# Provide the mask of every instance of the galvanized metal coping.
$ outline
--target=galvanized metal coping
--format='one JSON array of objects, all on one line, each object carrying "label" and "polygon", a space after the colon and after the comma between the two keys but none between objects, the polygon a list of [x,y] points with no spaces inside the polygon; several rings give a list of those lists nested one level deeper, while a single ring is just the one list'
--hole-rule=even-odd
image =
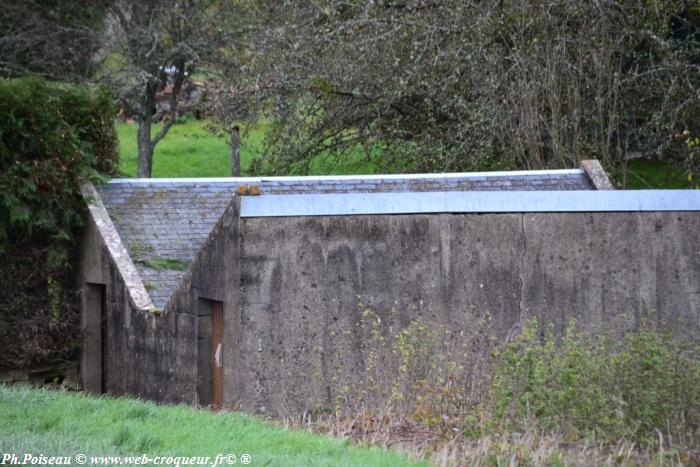
[{"label": "galvanized metal coping", "polygon": [[241,217],[341,216],[352,215],[404,214],[450,213],[512,213],[557,212],[628,212],[651,211],[700,211],[700,190],[629,190],[625,191],[498,191],[440,192],[372,193],[271,195],[241,197]]}]

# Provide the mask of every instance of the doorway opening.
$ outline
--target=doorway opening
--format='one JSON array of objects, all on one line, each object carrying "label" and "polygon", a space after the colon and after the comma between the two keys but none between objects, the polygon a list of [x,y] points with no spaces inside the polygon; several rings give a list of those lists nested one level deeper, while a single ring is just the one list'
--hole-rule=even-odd
[{"label": "doorway opening", "polygon": [[95,394],[102,394],[106,392],[108,387],[108,350],[109,336],[107,320],[105,316],[106,312],[106,288],[104,284],[86,283],[84,289],[84,300],[82,316],[83,327],[83,342],[81,354],[81,376],[84,389]]},{"label": "doorway opening", "polygon": [[223,371],[224,343],[223,302],[201,299],[199,308],[198,327],[198,397],[200,405],[208,405],[216,409],[221,408],[224,401],[224,375]]}]

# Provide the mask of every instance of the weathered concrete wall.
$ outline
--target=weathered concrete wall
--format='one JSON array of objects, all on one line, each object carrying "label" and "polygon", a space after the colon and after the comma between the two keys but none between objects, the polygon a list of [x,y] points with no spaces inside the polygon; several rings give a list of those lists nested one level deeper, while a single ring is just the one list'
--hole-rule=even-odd
[{"label": "weathered concrete wall", "polygon": [[[104,386],[100,388],[101,368],[90,367],[96,360],[84,351],[81,361],[81,374],[85,388],[113,394],[128,394],[154,400],[173,402],[196,402],[196,319],[189,313],[166,313],[160,316],[138,308],[130,301],[128,290],[94,222],[88,219],[82,244],[82,258],[80,272],[80,282],[105,285],[103,319],[106,327],[105,366]],[[92,352],[98,351],[85,340],[82,348]],[[94,322],[97,317],[83,317],[83,323]],[[94,337],[94,333],[83,333],[86,340]],[[84,315],[88,310],[83,306]]]},{"label": "weathered concrete wall", "polygon": [[225,400],[234,401],[234,391],[241,392],[240,386],[245,384],[236,374],[237,366],[226,364],[238,359],[238,345],[240,329],[239,281],[239,202],[236,200],[229,205],[217,223],[195,259],[190,269],[181,282],[177,291],[165,307],[169,314],[186,314],[196,321],[195,341],[179,342],[184,346],[190,346],[197,352],[197,360],[194,366],[196,373],[196,398],[198,403],[205,405],[210,403],[210,339],[211,322],[209,318],[211,314],[210,300],[222,302],[224,319],[224,392]]},{"label": "weathered concrete wall", "polygon": [[[700,212],[393,215],[317,217],[239,218],[240,204],[234,200],[218,222],[160,317],[137,307],[94,221],[87,222],[80,281],[105,285],[105,315],[107,333],[105,392],[132,395],[168,402],[207,403],[210,397],[208,329],[211,300],[224,303],[224,399],[227,406],[239,405],[243,410],[278,415],[332,407],[335,387],[345,382],[360,381],[366,365],[367,341],[361,323],[364,308],[379,314],[383,334],[403,327],[417,317],[458,330],[473,329],[487,312],[492,316],[489,331],[501,339],[518,328],[523,321],[537,316],[560,335],[571,318],[577,318],[580,328],[623,334],[645,321],[660,329],[669,329],[681,338],[696,339],[700,332]],[[83,365],[82,374],[94,379],[96,369]]]},{"label": "weathered concrete wall", "polygon": [[554,324],[560,334],[569,318],[576,318],[588,329],[623,332],[635,329],[643,319],[656,328],[669,330],[681,338],[697,340],[700,335],[700,245],[699,241],[700,212],[549,214],[523,214],[525,245],[522,264],[523,292],[522,310],[524,319],[535,316]]},{"label": "weathered concrete wall", "polygon": [[226,373],[236,374],[233,388],[227,388],[226,401],[230,404],[239,403],[244,410],[281,414],[331,406],[332,375],[354,378],[363,368],[360,303],[381,315],[383,329],[404,325],[417,316],[465,330],[488,311],[492,316],[492,331],[502,338],[526,319],[537,316],[560,334],[570,318],[578,318],[580,327],[622,333],[636,327],[645,316],[653,327],[672,330],[678,337],[696,339],[700,332],[700,247],[697,241],[700,224],[700,213],[597,213],[487,214],[248,218],[240,219],[240,318],[228,321],[227,327],[238,326],[235,355],[227,354]]}]

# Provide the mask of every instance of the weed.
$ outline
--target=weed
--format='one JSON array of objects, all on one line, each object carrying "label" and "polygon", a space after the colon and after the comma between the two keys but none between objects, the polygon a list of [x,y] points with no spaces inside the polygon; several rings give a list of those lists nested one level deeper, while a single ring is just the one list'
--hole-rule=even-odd
[{"label": "weed", "polygon": [[134,242],[128,245],[129,254],[135,263],[143,262],[146,255],[154,251],[153,246],[141,243]]},{"label": "weed", "polygon": [[190,262],[177,259],[159,258],[153,259],[146,259],[140,262],[145,266],[159,271],[170,270],[183,271],[183,272],[188,270]]},{"label": "weed", "polygon": [[516,340],[498,349],[496,373],[492,387],[494,415],[507,429],[527,425],[533,419],[544,429],[553,429],[566,434],[572,439],[581,439],[588,436],[607,441],[629,439],[642,444],[656,444],[661,432],[682,440],[697,437],[698,433],[692,434],[700,424],[700,353],[697,347],[688,347],[674,341],[671,336],[644,328],[628,335],[615,345],[606,337],[594,338],[576,330],[574,321],[570,324],[561,344],[557,346],[551,333],[545,332],[541,338],[538,323],[530,322]]}]

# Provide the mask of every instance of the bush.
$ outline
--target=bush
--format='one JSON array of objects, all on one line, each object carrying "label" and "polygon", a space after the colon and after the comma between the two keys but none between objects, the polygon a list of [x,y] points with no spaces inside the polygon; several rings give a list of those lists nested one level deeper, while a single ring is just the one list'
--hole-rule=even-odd
[{"label": "bush", "polygon": [[422,433],[459,446],[465,439],[508,438],[514,434],[546,433],[559,442],[613,447],[631,443],[646,453],[672,445],[674,453],[683,446],[693,446],[700,442],[700,345],[676,340],[670,335],[643,327],[622,337],[613,338],[579,330],[575,321],[570,322],[565,334],[557,336],[534,321],[526,323],[520,333],[504,342],[496,342],[489,314],[469,310],[469,325],[459,327],[417,317],[401,323],[398,316],[412,315],[411,311],[400,314],[394,309],[382,316],[360,303],[361,319],[356,330],[361,342],[360,355],[364,365],[358,372],[342,373],[337,349],[343,346],[342,338],[329,357],[334,373],[331,379],[331,402],[335,405],[332,426],[345,426],[338,433],[350,433],[364,440],[377,438],[380,430],[389,441],[407,437],[407,432]]},{"label": "bush", "polygon": [[[280,173],[292,170],[308,171],[314,158],[326,154],[346,159],[364,147],[367,158],[385,170],[437,172],[513,168],[570,168],[583,159],[598,158],[607,170],[624,167],[631,152],[684,164],[685,150],[679,136],[685,129],[697,136],[699,107],[700,9],[696,0],[629,0],[596,2],[512,0],[487,2],[405,0],[400,2],[354,2],[326,0],[321,8],[310,2],[260,2],[266,6],[250,9],[256,21],[267,21],[250,40],[256,50],[255,59],[245,63],[251,73],[230,73],[245,82],[237,84],[238,93],[215,103],[220,117],[233,123],[247,103],[271,122],[265,149],[253,162],[253,170]],[[378,147],[384,148],[376,158],[371,155]]]},{"label": "bush", "polygon": [[575,322],[571,323],[559,347],[550,332],[541,332],[536,322],[530,322],[518,338],[500,349],[492,389],[492,399],[495,417],[506,427],[527,426],[534,421],[543,428],[566,432],[572,440],[591,435],[595,438],[614,442],[622,437],[644,443],[656,442],[659,433],[678,439],[694,438],[700,423],[700,347],[686,348],[667,335],[644,328],[627,336],[615,345],[610,339],[592,337],[575,330]]},{"label": "bush", "polygon": [[111,174],[116,166],[116,135],[113,124],[115,113],[109,95],[100,91],[95,93],[84,87],[52,84],[35,78],[12,80],[0,80],[0,111],[3,117],[0,123],[0,252],[32,235],[66,240],[70,239],[72,230],[80,223],[81,201],[78,195],[79,184],[82,179],[100,180],[99,172]]},{"label": "bush", "polygon": [[0,80],[0,227],[0,274],[3,286],[0,293],[0,367],[11,367],[67,358],[74,346],[70,342],[77,334],[77,307],[72,270],[74,241],[82,220],[83,202],[78,189],[83,180],[100,181],[115,170],[117,161],[117,141],[114,126],[115,110],[110,96],[102,90],[93,90],[83,86],[50,83],[36,78]]}]

